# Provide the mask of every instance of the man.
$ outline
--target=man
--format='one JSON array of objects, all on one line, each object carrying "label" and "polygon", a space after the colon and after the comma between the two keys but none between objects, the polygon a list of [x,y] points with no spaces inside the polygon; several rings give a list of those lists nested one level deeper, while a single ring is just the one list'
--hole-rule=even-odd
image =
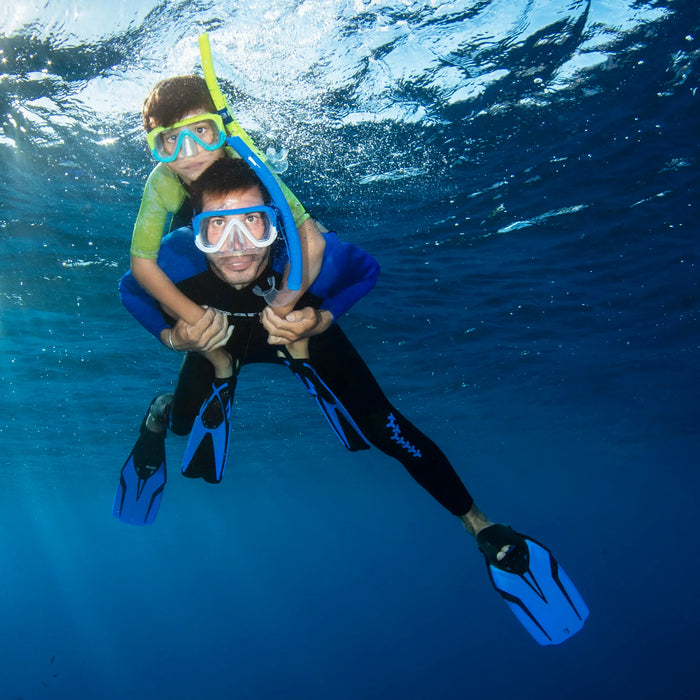
[{"label": "man", "polygon": [[[208,446],[207,458],[217,451],[216,439],[227,440],[228,425],[222,433],[219,428],[234,393],[235,377],[225,377],[200,354],[224,346],[237,372],[247,363],[262,362],[288,365],[312,392],[322,393],[336,403],[340,418],[335,428],[350,450],[363,449],[371,444],[400,461],[419,484],[462,522],[466,530],[475,537],[493,572],[521,580],[536,545],[504,525],[495,525],[482,514],[441,450],[396,410],[387,399],[364,362],[337,324],[334,304],[355,285],[367,286],[367,280],[376,278],[379,269],[373,259],[349,244],[341,244],[331,233],[326,236],[326,256],[336,257],[336,275],[322,273],[299,303],[302,308],[282,319],[265,310],[265,302],[253,289],[275,275],[274,248],[266,243],[272,236],[272,222],[266,218],[266,194],[256,175],[240,160],[221,159],[209,167],[192,188],[192,202],[198,214],[194,219],[195,241],[191,231],[182,228],[164,239],[159,263],[187,296],[210,310],[194,327],[181,320],[169,326],[146,293],[142,292],[127,273],[121,284],[122,300],[133,315],[168,347],[187,352],[174,394],[157,398],[150,407],[133,454],[139,485],[124,483],[114,508],[117,515],[126,490],[133,488],[150,494],[144,522],[152,521],[151,504],[156,508],[161,494],[144,486],[165,461],[163,443],[166,427],[178,434],[187,434],[196,420]],[[539,603],[537,627],[555,626],[562,639],[579,629],[568,619],[560,626],[561,610],[556,611],[554,623],[547,601]],[[283,338],[283,343],[309,337],[309,358],[296,360],[282,352],[270,337]],[[224,466],[220,464],[215,473],[193,469],[189,475],[219,481]],[[220,312],[228,313],[234,328],[230,338]],[[214,383],[214,401],[199,411]],[[508,587],[508,582],[499,584],[501,591]],[[575,615],[583,622],[580,609]]]}]

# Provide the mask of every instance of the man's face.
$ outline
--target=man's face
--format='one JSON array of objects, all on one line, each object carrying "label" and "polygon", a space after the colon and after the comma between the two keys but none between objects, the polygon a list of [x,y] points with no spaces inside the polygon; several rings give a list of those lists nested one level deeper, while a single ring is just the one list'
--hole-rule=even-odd
[{"label": "man's face", "polygon": [[[268,262],[270,251],[269,247],[259,248],[247,247],[243,250],[234,250],[228,244],[220,252],[207,254],[207,258],[213,271],[218,277],[238,290],[242,289],[256,281],[264,270]],[[264,205],[264,200],[259,189],[255,187],[247,190],[238,190],[219,195],[204,194],[202,202],[204,211],[229,210]]]}]

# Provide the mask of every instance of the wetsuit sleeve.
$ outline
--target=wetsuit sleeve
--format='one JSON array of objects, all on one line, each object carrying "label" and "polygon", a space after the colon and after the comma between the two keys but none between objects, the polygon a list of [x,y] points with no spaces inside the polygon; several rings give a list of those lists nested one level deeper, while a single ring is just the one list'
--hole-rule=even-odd
[{"label": "wetsuit sleeve", "polygon": [[335,321],[373,288],[376,283],[380,268],[375,258],[358,247],[348,242],[341,242],[335,233],[325,233],[324,237],[326,241],[321,271],[308,290],[323,299],[320,308],[332,312]]},{"label": "wetsuit sleeve", "polygon": [[[158,257],[158,265],[175,284],[205,271],[207,267],[205,256],[195,246],[192,228],[181,228],[163,238]],[[159,340],[161,331],[169,326],[156,300],[141,287],[131,273],[127,272],[120,280],[119,291],[121,301],[129,312],[142,326]]]},{"label": "wetsuit sleeve", "polygon": [[160,163],[154,169],[147,180],[133,232],[130,253],[137,258],[156,259],[161,244],[161,240],[172,215],[180,209],[186,197],[186,193],[182,184],[175,174],[170,171],[165,164]]}]

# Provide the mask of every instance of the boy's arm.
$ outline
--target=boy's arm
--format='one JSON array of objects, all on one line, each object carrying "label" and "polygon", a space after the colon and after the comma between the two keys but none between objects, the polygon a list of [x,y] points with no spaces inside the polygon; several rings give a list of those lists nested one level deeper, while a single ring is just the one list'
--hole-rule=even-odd
[{"label": "boy's arm", "polygon": [[[298,301],[313,283],[320,272],[324,260],[325,244],[325,238],[314,221],[308,217],[297,229],[302,253],[302,277],[300,290],[294,292],[286,291],[283,297],[286,303],[269,307],[272,313],[283,319],[295,308]],[[286,268],[283,274],[282,289],[286,287],[289,265],[288,260],[285,256]]]},{"label": "boy's arm", "polygon": [[151,172],[145,186],[132,237],[131,250],[131,271],[138,284],[162,305],[172,317],[182,319],[194,325],[203,313],[203,309],[180,292],[170,279],[160,268],[156,259],[159,252],[163,235],[173,213],[179,210],[186,198],[186,194],[181,182],[164,164],[160,163]]},{"label": "boy's arm", "polygon": [[[180,229],[163,238],[158,259],[158,266],[173,286],[180,281],[200,273],[207,269],[205,257],[194,245],[191,229]],[[131,272],[127,272],[119,282],[119,292],[122,303],[143,327],[162,342],[161,332],[169,327],[157,302],[138,282]]]}]

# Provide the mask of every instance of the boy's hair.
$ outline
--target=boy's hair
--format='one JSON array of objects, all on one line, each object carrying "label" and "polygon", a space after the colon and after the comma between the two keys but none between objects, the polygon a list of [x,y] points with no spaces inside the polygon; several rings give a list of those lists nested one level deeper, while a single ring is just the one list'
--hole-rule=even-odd
[{"label": "boy's hair", "polygon": [[191,114],[204,113],[216,113],[216,109],[207,87],[206,82],[202,77],[195,75],[188,75],[168,78],[157,83],[148,94],[144,101],[142,112],[143,128],[148,132],[159,126],[168,126],[177,122]]},{"label": "boy's hair", "polygon": [[208,167],[189,187],[191,200],[196,213],[202,213],[204,195],[222,195],[234,191],[248,190],[255,187],[261,191],[264,203],[268,203],[271,199],[268,192],[254,171],[240,158],[223,157],[217,160]]}]

